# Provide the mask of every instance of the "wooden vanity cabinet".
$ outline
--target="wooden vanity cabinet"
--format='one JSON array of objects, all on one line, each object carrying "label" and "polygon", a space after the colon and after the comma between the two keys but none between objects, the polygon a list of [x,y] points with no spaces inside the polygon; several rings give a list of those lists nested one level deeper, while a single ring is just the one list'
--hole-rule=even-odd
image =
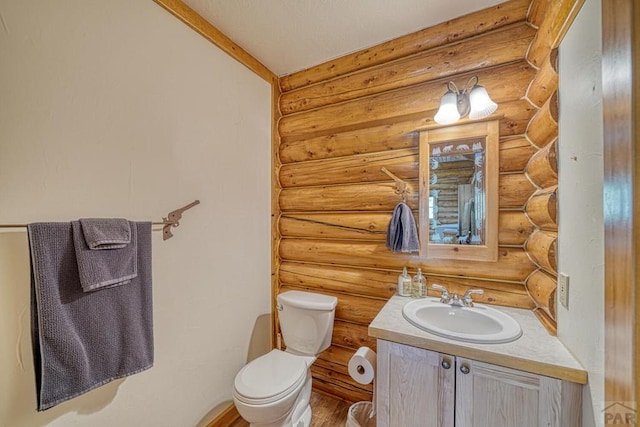
[{"label": "wooden vanity cabinet", "polygon": [[377,340],[377,349],[376,400],[377,427],[431,427],[454,427],[455,373],[455,357],[383,340]]},{"label": "wooden vanity cabinet", "polygon": [[378,339],[377,379],[376,383],[377,427],[514,427],[579,427],[581,422],[581,408],[582,386],[571,382],[458,357]]}]

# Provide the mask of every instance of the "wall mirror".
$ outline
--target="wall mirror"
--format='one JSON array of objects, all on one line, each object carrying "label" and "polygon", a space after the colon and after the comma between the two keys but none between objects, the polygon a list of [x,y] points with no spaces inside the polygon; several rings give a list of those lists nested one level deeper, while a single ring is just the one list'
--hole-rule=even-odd
[{"label": "wall mirror", "polygon": [[498,247],[498,156],[499,122],[494,120],[424,131],[420,133],[420,195],[419,218],[421,256],[427,258],[442,258],[468,260],[497,261]]}]

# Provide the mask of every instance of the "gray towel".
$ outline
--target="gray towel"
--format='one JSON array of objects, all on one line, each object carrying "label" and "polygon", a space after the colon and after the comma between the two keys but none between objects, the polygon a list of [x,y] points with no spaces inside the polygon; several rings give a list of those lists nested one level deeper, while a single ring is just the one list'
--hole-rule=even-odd
[{"label": "gray towel", "polygon": [[132,230],[128,220],[117,218],[85,218],[79,220],[87,244],[90,249],[95,250],[116,249],[126,247],[135,238],[132,234]]},{"label": "gray towel", "polygon": [[386,246],[393,252],[402,252],[407,253],[419,251],[419,242],[417,229],[413,214],[409,206],[405,202],[400,202],[394,209],[388,228],[387,233]]},{"label": "gray towel", "polygon": [[[131,224],[130,243],[122,248],[105,250],[91,250],[86,241],[85,227],[82,226],[82,220],[72,222],[73,238],[79,273],[80,283],[84,292],[90,292],[120,285],[129,284],[130,280],[137,276],[137,236],[135,224]],[[98,226],[92,228],[98,231]]]},{"label": "gray towel", "polygon": [[37,409],[42,411],[111,381],[149,369],[153,363],[151,248],[151,223],[135,223],[138,239],[138,275],[128,286],[121,286],[90,293],[84,293],[79,283],[78,270],[73,242],[71,223],[36,223],[28,226],[31,259],[32,293],[31,306],[33,351],[37,390]]}]

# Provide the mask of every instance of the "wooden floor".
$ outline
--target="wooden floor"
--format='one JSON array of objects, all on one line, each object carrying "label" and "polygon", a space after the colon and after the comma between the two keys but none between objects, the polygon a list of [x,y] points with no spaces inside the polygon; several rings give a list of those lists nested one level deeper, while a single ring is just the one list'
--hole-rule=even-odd
[{"label": "wooden floor", "polygon": [[[313,391],[310,401],[312,409],[312,418],[311,427],[334,427],[345,426],[347,418],[347,414],[350,404],[325,395]],[[248,427],[249,423],[241,419],[231,424],[230,427]]]}]

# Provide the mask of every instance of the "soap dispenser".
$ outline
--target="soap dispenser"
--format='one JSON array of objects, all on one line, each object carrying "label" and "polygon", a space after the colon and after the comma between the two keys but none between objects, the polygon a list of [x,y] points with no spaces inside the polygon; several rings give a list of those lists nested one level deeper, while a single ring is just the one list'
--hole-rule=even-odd
[{"label": "soap dispenser", "polygon": [[415,298],[427,298],[427,292],[426,279],[423,275],[420,268],[418,268],[417,273],[413,278],[412,283],[412,296]]},{"label": "soap dispenser", "polygon": [[401,273],[398,277],[397,290],[398,295],[403,296],[412,296],[412,280],[411,276],[407,273],[407,267],[403,267],[402,275]]}]

